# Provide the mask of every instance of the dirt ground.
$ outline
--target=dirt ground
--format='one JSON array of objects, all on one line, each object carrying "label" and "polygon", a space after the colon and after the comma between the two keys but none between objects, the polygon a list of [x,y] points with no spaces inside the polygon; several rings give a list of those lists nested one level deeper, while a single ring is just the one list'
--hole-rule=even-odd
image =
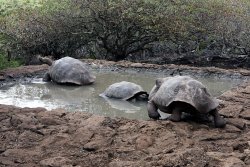
[{"label": "dirt ground", "polygon": [[[225,93],[219,97],[220,101],[219,113],[224,116],[227,121],[227,126],[222,129],[215,128],[210,124],[194,121],[187,119],[183,121],[175,123],[167,120],[131,120],[123,118],[112,118],[94,115],[82,112],[67,112],[60,109],[48,111],[42,108],[20,108],[12,106],[0,105],[0,166],[17,167],[35,167],[37,166],[48,167],[150,167],[154,166],[165,167],[245,167],[250,166],[250,82],[241,85]],[[47,66],[34,66],[30,67],[23,67],[16,69],[7,70],[0,72],[0,80],[5,81],[33,74],[47,69]],[[248,75],[250,71],[242,70],[240,74]],[[138,68],[143,64],[133,64]],[[219,72],[211,68],[211,70],[217,73]]]}]

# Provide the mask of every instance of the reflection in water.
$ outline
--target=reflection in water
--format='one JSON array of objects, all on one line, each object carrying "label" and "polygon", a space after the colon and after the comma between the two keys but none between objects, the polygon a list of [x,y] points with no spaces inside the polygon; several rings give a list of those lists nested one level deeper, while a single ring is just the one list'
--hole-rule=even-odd
[{"label": "reflection in water", "polygon": [[127,113],[134,113],[139,110],[140,110],[140,107],[137,107],[131,103],[130,102],[117,99],[108,98],[104,98],[111,107],[115,109],[121,110]]},{"label": "reflection in water", "polygon": [[[142,86],[145,90],[149,92],[153,86],[157,77],[164,77],[163,74],[151,74],[136,73],[96,72],[97,79],[95,84],[84,86],[68,86],[42,82],[41,78],[34,79],[31,84],[17,84],[11,87],[2,89],[0,87],[0,103],[3,104],[13,105],[21,107],[44,107],[49,110],[57,108],[62,108],[69,111],[83,111],[96,114],[113,117],[125,117],[133,119],[148,119],[146,107],[146,102],[130,102],[119,100],[100,97],[99,96],[108,86],[116,82],[125,81],[133,82]],[[233,86],[241,82],[240,80],[221,80],[214,78],[198,78],[203,84],[207,86],[211,93],[216,97]]]}]

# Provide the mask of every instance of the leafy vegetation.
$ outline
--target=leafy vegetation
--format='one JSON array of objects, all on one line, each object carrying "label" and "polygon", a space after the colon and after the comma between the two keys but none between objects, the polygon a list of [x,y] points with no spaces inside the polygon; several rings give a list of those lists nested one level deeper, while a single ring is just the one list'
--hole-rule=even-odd
[{"label": "leafy vegetation", "polygon": [[11,50],[15,51],[15,48],[19,47],[17,42],[18,38],[14,33],[10,33],[6,30],[6,26],[11,24],[15,24],[15,22],[17,18],[12,18],[12,16],[16,16],[19,15],[19,12],[24,11],[33,10],[38,7],[42,5],[41,4],[39,0],[14,0],[8,1],[4,0],[0,0],[0,51],[0,70],[3,69],[10,67],[16,67],[20,65],[22,63],[15,57],[11,57]]},{"label": "leafy vegetation", "polygon": [[20,66],[20,62],[16,60],[8,60],[8,57],[5,55],[0,53],[0,70],[11,67],[16,67]]},{"label": "leafy vegetation", "polygon": [[238,52],[250,55],[250,2],[247,0],[209,0],[205,1],[201,0],[125,0],[51,0],[16,0],[5,2],[4,0],[0,0],[2,4],[0,11],[0,31],[1,35],[5,40],[1,42],[0,49],[6,52],[11,50],[11,58],[22,57],[26,59],[36,54],[50,55],[57,59],[64,56],[76,56],[80,53],[96,58],[102,58],[119,61],[129,56],[140,53],[146,50],[151,50],[155,43],[173,43],[176,47],[171,49],[178,54],[191,51],[198,54],[201,50],[208,49],[216,49],[219,54],[227,54],[233,52]]}]

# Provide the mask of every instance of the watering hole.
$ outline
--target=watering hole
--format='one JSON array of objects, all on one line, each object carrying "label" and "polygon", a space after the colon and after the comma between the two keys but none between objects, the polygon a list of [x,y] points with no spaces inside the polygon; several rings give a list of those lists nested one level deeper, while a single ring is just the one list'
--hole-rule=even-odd
[{"label": "watering hole", "polygon": [[[125,117],[131,119],[148,119],[148,116],[146,106],[146,102],[130,102],[113,99],[105,99],[99,96],[108,86],[116,82],[124,81],[128,81],[136,83],[140,85],[149,93],[154,84],[157,77],[164,77],[164,74],[158,73],[151,73],[125,72],[103,71],[96,71],[93,72],[97,77],[95,84],[86,86],[74,86],[58,85],[54,83],[49,83],[43,82],[41,77],[33,78],[30,82],[25,84],[21,82],[6,88],[0,88],[0,104],[12,105],[20,107],[43,107],[49,110],[60,108],[70,111],[80,111],[112,117]],[[206,78],[190,76],[200,81],[207,86],[211,94],[215,96],[218,96],[243,81],[239,79],[221,78],[212,77]]]}]

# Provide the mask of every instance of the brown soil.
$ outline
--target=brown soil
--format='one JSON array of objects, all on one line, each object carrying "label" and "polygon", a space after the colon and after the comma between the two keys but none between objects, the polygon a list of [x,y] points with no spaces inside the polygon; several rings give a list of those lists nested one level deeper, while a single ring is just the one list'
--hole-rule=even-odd
[{"label": "brown soil", "polygon": [[[222,129],[213,128],[213,126],[191,121],[184,121],[176,123],[166,120],[160,120],[156,121],[150,120],[145,121],[139,120],[130,120],[123,118],[111,118],[80,112],[68,112],[61,110],[57,110],[47,111],[42,108],[19,108],[12,106],[0,105],[0,166],[9,166],[13,167],[17,166],[32,167],[36,166],[55,167],[66,167],[79,166],[90,167],[94,166],[117,167],[150,167],[154,166],[175,167],[189,166],[190,167],[241,167],[250,166],[250,133],[249,129],[250,123],[250,82],[244,84],[225,93],[220,97],[221,103],[219,111],[225,118],[228,122],[226,127]],[[22,67],[17,70],[11,70],[13,77],[18,76],[22,71]],[[3,81],[9,73],[7,69],[6,71],[1,73]],[[41,68],[37,66],[34,71]]]}]

